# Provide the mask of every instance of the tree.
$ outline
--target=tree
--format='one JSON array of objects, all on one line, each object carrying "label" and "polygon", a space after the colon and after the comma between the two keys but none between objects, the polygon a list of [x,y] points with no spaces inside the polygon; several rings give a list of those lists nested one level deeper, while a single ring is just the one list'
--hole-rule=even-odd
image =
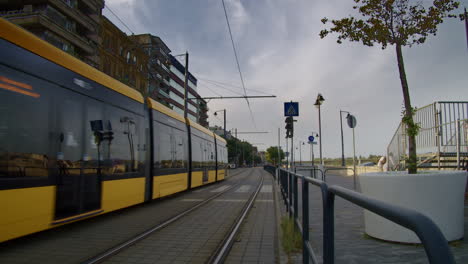
[{"label": "tree", "polygon": [[279,152],[280,160],[278,160],[278,147],[272,147],[274,146],[270,147],[266,150],[266,157],[267,161],[274,164],[275,165],[279,164],[280,161],[284,159],[285,155],[282,149],[280,147]]},{"label": "tree", "polygon": [[[419,129],[419,125],[414,123],[413,117],[414,111],[411,105],[408,84],[404,64],[402,50],[402,46],[406,46],[410,47],[414,45],[423,44],[428,36],[437,34],[437,26],[443,22],[444,18],[457,17],[450,12],[458,8],[459,3],[453,0],[434,0],[432,5],[426,9],[422,4],[422,1],[417,1],[413,4],[408,0],[353,0],[357,5],[354,7],[366,20],[353,17],[343,18],[339,20],[332,20],[333,28],[321,30],[320,37],[324,38],[330,33],[338,33],[337,43],[341,44],[343,40],[347,40],[359,42],[367,46],[372,46],[375,44],[380,44],[384,50],[388,45],[395,45],[399,72],[404,101],[405,110],[403,114],[402,122],[406,125],[408,137],[408,173],[413,174],[417,172],[416,144],[415,139]],[[326,24],[330,21],[326,18],[323,18],[321,23]]]},{"label": "tree", "polygon": [[248,142],[244,141],[240,141],[240,140],[236,138],[232,138],[227,140],[228,156],[228,161],[234,163],[235,163],[239,166],[243,165],[245,160],[246,165],[247,164],[251,164],[252,163],[253,151],[253,146]]}]

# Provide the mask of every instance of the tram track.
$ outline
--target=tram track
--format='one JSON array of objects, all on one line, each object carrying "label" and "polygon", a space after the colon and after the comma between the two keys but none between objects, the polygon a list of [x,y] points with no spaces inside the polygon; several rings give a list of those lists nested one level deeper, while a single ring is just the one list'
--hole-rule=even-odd
[{"label": "tram track", "polygon": [[223,263],[225,259],[229,253],[233,243],[234,243],[234,239],[247,215],[252,207],[259,192],[263,185],[264,179],[263,173],[260,180],[260,181],[256,189],[252,194],[242,211],[238,218],[233,225],[230,231],[227,235],[214,254],[210,258],[208,262],[214,264]]},{"label": "tram track", "polygon": [[[174,223],[179,220],[192,213],[219,197],[227,193],[237,187],[241,184],[243,179],[249,177],[253,174],[254,170],[248,170],[246,174],[237,179],[237,182],[231,186],[216,194],[202,200],[192,207],[177,214],[147,230],[123,242],[122,242],[81,263],[87,264],[91,264],[100,263],[104,262],[113,256],[117,255],[121,252],[142,241],[146,238],[160,231]],[[226,180],[229,181],[233,177],[242,174],[247,170],[240,170],[235,174],[229,175]],[[260,188],[263,181],[263,175],[260,182],[254,194],[258,193],[259,188]],[[232,229],[229,234],[231,234],[233,230],[237,230],[239,227],[235,228],[238,221],[235,222]],[[252,195],[249,200],[251,205],[252,201]],[[242,211],[245,215],[245,207]],[[224,239],[223,242],[228,241],[232,241]],[[243,219],[243,217],[239,217],[239,219]],[[220,246],[219,248],[225,248]],[[221,251],[225,253],[225,250]]]}]

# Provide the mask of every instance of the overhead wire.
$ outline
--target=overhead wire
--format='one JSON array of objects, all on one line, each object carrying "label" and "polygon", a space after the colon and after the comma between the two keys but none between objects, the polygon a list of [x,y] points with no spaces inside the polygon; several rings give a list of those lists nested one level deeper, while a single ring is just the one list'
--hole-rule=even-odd
[{"label": "overhead wire", "polygon": [[[237,88],[241,88],[242,90],[242,87],[227,83],[220,82],[218,81],[201,78],[199,78],[197,79],[206,82],[208,82],[214,84],[218,85],[216,86],[230,87]],[[267,95],[274,95],[272,94],[266,93],[262,91],[259,90],[246,88],[246,90],[252,91],[260,93]]]},{"label": "overhead wire", "polygon": [[[105,5],[106,8],[110,11],[113,16],[117,19],[134,35],[136,35],[116,13],[112,11],[108,5]],[[149,65],[146,65],[148,72],[151,76],[151,78],[155,80],[157,79],[154,75]],[[141,45],[141,44],[130,38],[129,38],[130,40],[133,44],[134,45],[144,50],[144,49]],[[154,65],[150,60],[149,62],[151,65],[151,66],[155,66]],[[217,93],[212,90],[211,91],[215,93]],[[150,92],[148,89],[148,93]],[[208,99],[207,104],[209,101]],[[170,99],[172,99],[171,97]]]},{"label": "overhead wire", "polygon": [[135,33],[122,21],[124,20],[119,19],[121,18],[117,16],[108,5],[105,5],[106,8],[121,22],[119,23],[121,23],[133,34]]},{"label": "overhead wire", "polygon": [[222,86],[215,83],[211,83],[209,82],[206,84],[212,85],[217,87],[231,92],[237,95],[239,95],[243,96],[244,94],[238,91],[233,90]]},{"label": "overhead wire", "polygon": [[237,53],[234,42],[230,25],[226,9],[225,5],[224,0],[222,0],[222,3],[224,11],[225,17],[227,24],[230,37],[234,53],[237,66],[240,77],[240,78],[244,92],[245,99],[247,103],[252,121],[253,121],[254,126],[256,129],[256,125],[255,120],[253,116],[252,109],[251,109],[249,101],[247,97],[247,94],[243,77],[238,58]]}]

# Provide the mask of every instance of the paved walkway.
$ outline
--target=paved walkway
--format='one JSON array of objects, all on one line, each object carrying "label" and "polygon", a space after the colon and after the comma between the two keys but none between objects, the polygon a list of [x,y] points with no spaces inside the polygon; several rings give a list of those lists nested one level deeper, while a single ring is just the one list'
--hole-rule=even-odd
[{"label": "paved walkway", "polygon": [[[427,257],[422,245],[409,245],[386,242],[374,239],[364,234],[364,218],[363,209],[341,198],[336,197],[335,206],[335,255],[336,263],[428,263]],[[319,187],[309,186],[310,210],[310,235],[312,246],[317,256],[321,262],[322,256],[322,243],[323,239],[322,226],[322,201]],[[451,243],[451,248],[457,263],[468,263],[468,240],[462,240],[457,242]],[[332,185],[338,185],[349,189],[353,189],[353,184],[352,177],[329,175],[327,178],[327,182]],[[465,205],[465,232],[468,232],[468,205]]]},{"label": "paved walkway", "polygon": [[273,177],[268,172],[261,170],[265,177],[263,186],[240,231],[225,263],[278,263],[278,245],[277,222],[275,208],[275,203],[273,191]]}]

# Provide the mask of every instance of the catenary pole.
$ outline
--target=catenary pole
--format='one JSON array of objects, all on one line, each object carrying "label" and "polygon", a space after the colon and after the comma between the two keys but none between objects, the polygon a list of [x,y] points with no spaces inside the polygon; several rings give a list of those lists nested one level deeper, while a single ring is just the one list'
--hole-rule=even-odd
[{"label": "catenary pole", "polygon": [[187,118],[188,116],[188,84],[189,68],[188,70],[189,64],[189,56],[188,51],[186,51],[185,56],[185,72],[184,91],[184,117]]}]

